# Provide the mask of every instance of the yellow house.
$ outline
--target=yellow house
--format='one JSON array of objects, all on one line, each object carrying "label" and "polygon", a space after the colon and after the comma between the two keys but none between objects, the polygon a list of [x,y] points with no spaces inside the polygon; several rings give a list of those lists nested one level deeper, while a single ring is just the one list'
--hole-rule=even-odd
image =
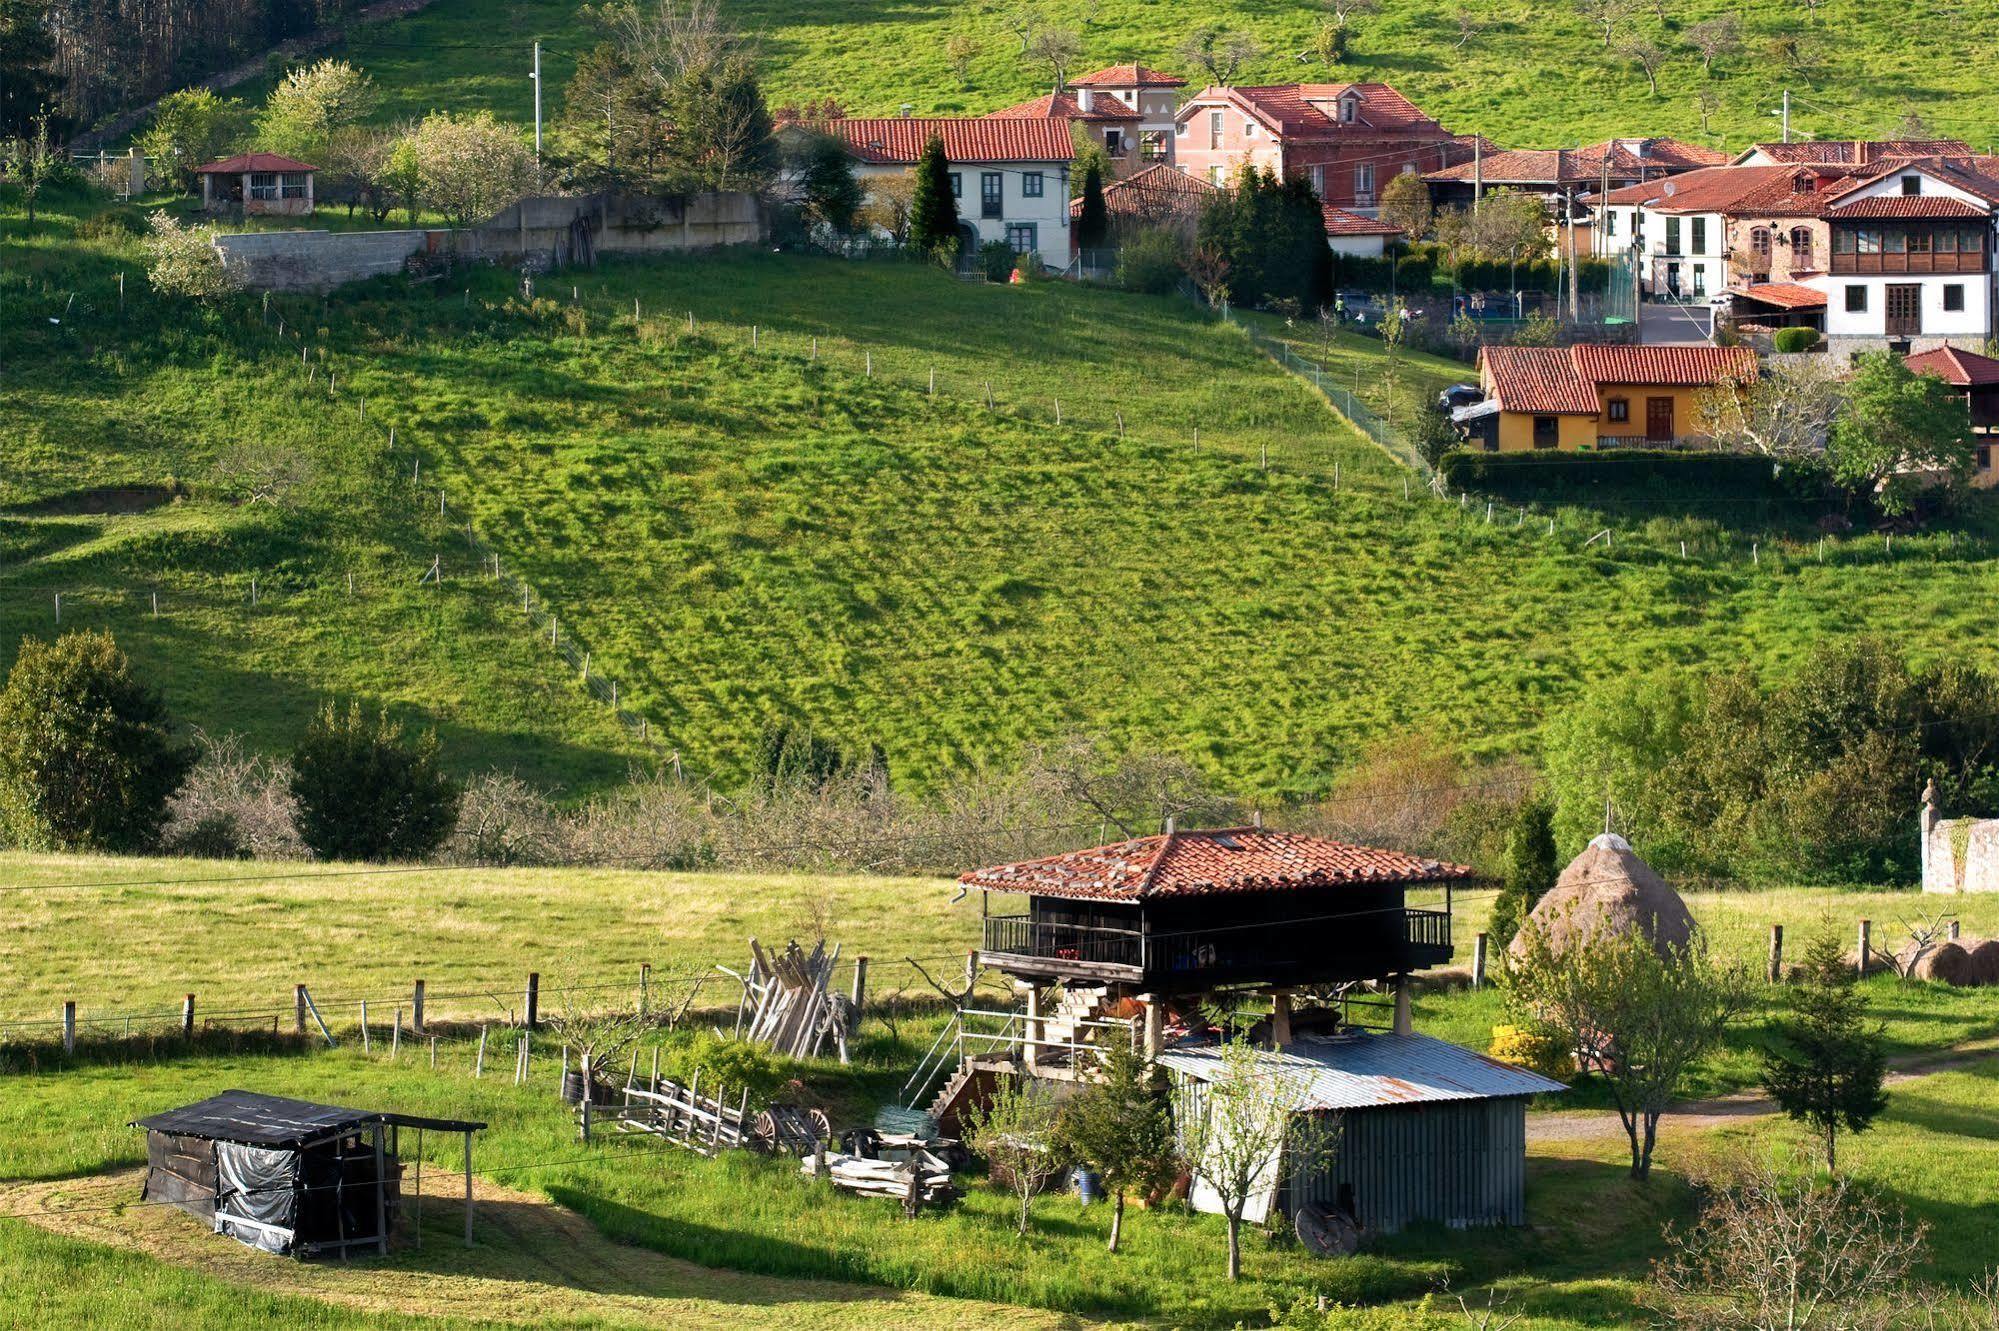
[{"label": "yellow house", "polygon": [[1479,364],[1487,409],[1481,432],[1486,451],[1577,450],[1619,447],[1658,448],[1704,444],[1698,396],[1721,385],[1744,386],[1759,372],[1756,354],[1748,348],[1583,344],[1564,348],[1492,346],[1481,350]]}]

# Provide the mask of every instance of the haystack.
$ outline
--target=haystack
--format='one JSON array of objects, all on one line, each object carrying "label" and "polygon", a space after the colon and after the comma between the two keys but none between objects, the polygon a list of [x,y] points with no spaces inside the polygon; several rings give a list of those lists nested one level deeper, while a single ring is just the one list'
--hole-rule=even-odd
[{"label": "haystack", "polygon": [[1968,975],[1972,984],[1986,986],[1999,985],[1999,939],[1989,939],[1977,940],[1965,938],[1958,941],[1966,950],[1969,957]]},{"label": "haystack", "polygon": [[1899,955],[1904,973],[1914,979],[1963,987],[1978,984],[1971,955],[1960,941],[1945,941],[1926,945],[1907,944]]},{"label": "haystack", "polygon": [[[1542,930],[1557,954],[1586,939],[1615,937],[1637,931],[1662,952],[1687,947],[1696,925],[1685,903],[1660,875],[1636,855],[1624,838],[1607,832],[1592,839],[1584,851],[1571,862],[1528,917],[1528,924]],[[1525,953],[1524,939],[1516,936],[1509,950],[1516,959]]]}]

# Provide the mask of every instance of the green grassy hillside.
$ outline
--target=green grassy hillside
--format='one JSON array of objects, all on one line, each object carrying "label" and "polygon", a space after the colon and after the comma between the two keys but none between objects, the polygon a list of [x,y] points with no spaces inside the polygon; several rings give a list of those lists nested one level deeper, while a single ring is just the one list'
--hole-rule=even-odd
[{"label": "green grassy hillside", "polygon": [[[1817,138],[1882,136],[1913,111],[1933,130],[1986,143],[1999,108],[1999,91],[1984,74],[1999,53],[1999,9],[1944,0],[1885,6],[1876,0],[1824,0],[1813,15],[1787,0],[1659,0],[1618,35],[1646,35],[1669,53],[1654,96],[1636,66],[1615,56],[1567,0],[1469,0],[1460,6],[1384,0],[1379,14],[1358,17],[1351,60],[1332,71],[1308,56],[1324,7],[1298,0],[1278,4],[1226,3],[1193,14],[1158,0],[1106,0],[1092,6],[1077,71],[1133,59],[1199,78],[1172,54],[1195,21],[1212,21],[1253,34],[1271,53],[1244,70],[1242,80],[1381,79],[1397,85],[1452,129],[1480,132],[1508,146],[1567,147],[1612,136],[1667,133],[1730,147],[1777,136],[1780,90],[1791,89],[1796,128]],[[772,102],[833,96],[855,114],[894,114],[905,102],[921,113],[981,113],[1045,91],[1045,75],[1024,57],[1008,20],[1021,6],[989,0],[966,6],[927,0],[887,8],[859,0],[724,0],[725,15],[761,36]],[[542,38],[551,117],[576,56],[596,40],[577,0],[442,0],[419,16],[360,31],[344,49],[390,92],[380,115],[389,120],[440,107],[486,107],[523,122],[532,115],[529,44]],[[1721,13],[1740,14],[1744,46],[1706,77],[1683,35],[1694,23]],[[980,48],[962,82],[951,70],[944,44],[955,33],[972,37]],[[1809,54],[1802,69],[1771,54],[1773,39],[1800,31]],[[1079,13],[1040,6],[1049,22],[1082,25]],[[1460,48],[1460,11],[1478,28]],[[1700,96],[1705,90],[1717,99],[1704,128]]]}]

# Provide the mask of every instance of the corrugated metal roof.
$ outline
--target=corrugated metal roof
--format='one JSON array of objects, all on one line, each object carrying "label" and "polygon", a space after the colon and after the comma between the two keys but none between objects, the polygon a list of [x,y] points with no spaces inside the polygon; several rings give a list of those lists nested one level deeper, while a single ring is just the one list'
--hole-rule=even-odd
[{"label": "corrugated metal roof", "polygon": [[[1301,1110],[1351,1110],[1411,1104],[1503,1098],[1564,1091],[1565,1086],[1525,1069],[1500,1062],[1466,1048],[1428,1036],[1369,1032],[1295,1042],[1281,1051],[1262,1051],[1258,1062],[1272,1077],[1298,1082]],[[1169,1069],[1204,1082],[1212,1080],[1221,1067],[1221,1048],[1213,1045],[1164,1051],[1158,1060]]]}]

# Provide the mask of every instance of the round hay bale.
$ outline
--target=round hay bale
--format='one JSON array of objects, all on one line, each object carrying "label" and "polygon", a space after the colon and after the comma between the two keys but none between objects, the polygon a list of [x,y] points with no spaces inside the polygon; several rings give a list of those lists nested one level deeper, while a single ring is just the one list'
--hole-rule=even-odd
[{"label": "round hay bale", "polygon": [[[1557,882],[1529,914],[1528,924],[1542,931],[1557,954],[1593,937],[1605,938],[1638,932],[1662,952],[1687,947],[1696,925],[1684,902],[1660,875],[1635,854],[1623,838],[1607,832],[1592,839],[1582,853],[1565,868]],[[1508,954],[1516,959],[1525,955],[1525,938],[1516,935]]]},{"label": "round hay bale", "polygon": [[1959,945],[1965,948],[1969,957],[1968,983],[1981,986],[1999,985],[1999,939],[1959,939]]},{"label": "round hay bale", "polygon": [[1978,982],[1972,978],[1973,972],[1971,957],[1961,943],[1947,941],[1933,947],[1917,960],[1913,972],[1913,977],[1919,980],[1948,984],[1954,986],[1968,986]]}]

